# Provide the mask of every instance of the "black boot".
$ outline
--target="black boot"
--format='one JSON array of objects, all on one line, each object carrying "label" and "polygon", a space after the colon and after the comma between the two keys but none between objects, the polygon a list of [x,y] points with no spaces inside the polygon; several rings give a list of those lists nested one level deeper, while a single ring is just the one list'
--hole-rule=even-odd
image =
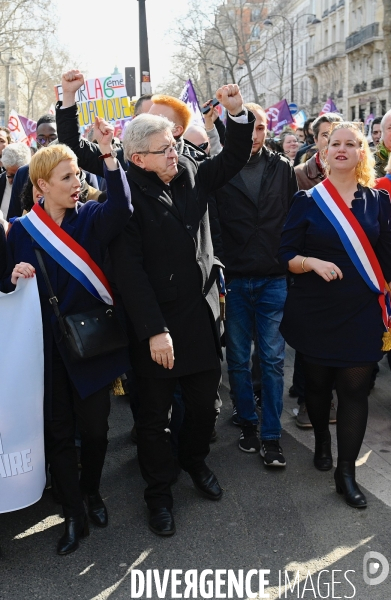
[{"label": "black boot", "polygon": [[334,474],[334,478],[335,480],[337,493],[344,495],[346,503],[350,506],[357,508],[365,508],[367,505],[366,497],[361,491],[358,486],[355,479],[355,461],[343,461],[338,460],[338,464]]},{"label": "black boot", "polygon": [[86,515],[84,514],[75,517],[69,517],[65,518],[65,533],[60,539],[57,546],[57,554],[61,555],[65,555],[75,551],[79,546],[79,539],[88,536],[89,534],[88,520]]},{"label": "black boot", "polygon": [[99,492],[92,494],[85,494],[84,499],[87,505],[88,515],[93,523],[99,527],[106,527],[108,524],[108,515],[106,507],[103,501]]},{"label": "black boot", "polygon": [[331,436],[329,430],[325,430],[327,431],[319,432],[315,431],[315,445],[314,464],[317,469],[322,471],[326,471],[331,470],[332,466],[333,466],[331,450]]}]

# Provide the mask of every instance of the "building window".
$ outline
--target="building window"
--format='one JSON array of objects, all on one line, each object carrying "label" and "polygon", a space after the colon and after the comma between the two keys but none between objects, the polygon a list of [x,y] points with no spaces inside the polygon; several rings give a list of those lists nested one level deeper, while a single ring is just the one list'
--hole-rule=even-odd
[{"label": "building window", "polygon": [[351,120],[354,121],[356,117],[356,108],[357,107],[353,106],[351,108]]},{"label": "building window", "polygon": [[359,109],[359,117],[360,121],[364,122],[365,118],[365,106],[360,106]]},{"label": "building window", "polygon": [[340,31],[339,36],[339,41],[344,42],[345,40],[344,19],[340,22],[339,31]]},{"label": "building window", "polygon": [[259,39],[260,37],[260,29],[259,25],[255,25],[252,31],[252,38]]},{"label": "building window", "polygon": [[383,116],[385,115],[387,111],[386,104],[386,100],[380,100],[381,114],[381,116]]},{"label": "building window", "polygon": [[369,111],[375,118],[376,114],[376,101],[371,101],[370,103],[370,107]]},{"label": "building window", "polygon": [[256,8],[251,10],[251,21],[254,22],[259,21],[261,17],[261,10],[260,8]]}]

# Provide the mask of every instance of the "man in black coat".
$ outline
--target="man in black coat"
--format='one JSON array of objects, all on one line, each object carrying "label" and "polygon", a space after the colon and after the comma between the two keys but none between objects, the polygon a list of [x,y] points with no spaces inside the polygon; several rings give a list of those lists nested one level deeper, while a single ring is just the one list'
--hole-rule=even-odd
[{"label": "man in black coat", "polygon": [[[243,451],[253,453],[261,451],[266,466],[283,467],[285,462],[279,442],[281,429],[280,418],[282,409],[284,353],[284,341],[279,331],[279,327],[286,296],[286,281],[285,272],[277,259],[281,233],[292,197],[298,191],[294,170],[286,158],[265,148],[264,143],[267,126],[266,114],[259,105],[247,104],[256,117],[251,159],[240,172],[215,194],[222,235],[227,292],[225,332],[226,356],[231,387],[241,428],[239,447]],[[251,374],[249,366],[254,333],[258,348],[262,373],[262,409],[261,444],[257,432],[258,418],[255,408]]]},{"label": "man in black coat", "polygon": [[152,115],[141,115],[127,127],[124,138],[125,155],[130,162],[127,174],[135,209],[133,221],[111,245],[110,252],[116,280],[130,320],[130,341],[132,364],[137,377],[140,400],[140,406],[137,424],[139,460],[142,474],[147,483],[145,499],[150,510],[149,529],[160,535],[172,535],[175,531],[172,509],[172,496],[170,487],[176,477],[169,441],[169,413],[176,384],[180,382],[186,409],[179,441],[179,463],[190,474],[197,489],[210,500],[219,500],[222,491],[215,476],[205,463],[215,419],[214,404],[221,376],[220,363],[221,354],[220,341],[219,295],[216,283],[220,263],[214,256],[210,231],[207,198],[209,193],[223,185],[247,163],[252,147],[253,115],[243,108],[241,95],[236,84],[220,88],[216,96],[229,112],[226,142],[223,153],[200,163],[189,156],[178,156],[172,131],[174,127],[166,118]]}]

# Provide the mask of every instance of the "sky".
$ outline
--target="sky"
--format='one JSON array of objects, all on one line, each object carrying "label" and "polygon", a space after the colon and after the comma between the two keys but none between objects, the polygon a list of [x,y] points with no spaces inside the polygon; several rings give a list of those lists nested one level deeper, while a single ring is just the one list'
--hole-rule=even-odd
[{"label": "sky", "polygon": [[[139,82],[138,0],[54,0],[57,6],[59,42],[67,47],[78,63],[75,67],[83,66],[90,78],[111,75],[116,64],[123,75],[125,67],[136,67],[136,81]],[[188,0],[172,0],[168,2],[161,0],[146,0],[151,79],[153,89],[169,76],[171,56],[175,49],[168,29],[175,27],[175,19],[186,12]],[[139,94],[139,86],[137,82],[137,94]]]}]

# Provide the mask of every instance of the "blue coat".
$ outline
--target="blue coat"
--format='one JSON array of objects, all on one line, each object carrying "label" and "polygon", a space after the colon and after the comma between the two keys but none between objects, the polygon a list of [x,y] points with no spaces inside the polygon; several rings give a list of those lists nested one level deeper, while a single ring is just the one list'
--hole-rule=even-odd
[{"label": "blue coat", "polygon": [[[57,345],[71,380],[82,398],[86,397],[102,388],[130,368],[127,348],[111,354],[76,363],[69,362],[56,317],[49,302],[49,295],[33,248],[39,247],[17,218],[10,231],[7,242],[7,278],[3,283],[4,291],[11,291],[16,288],[9,282],[14,265],[20,262],[27,262],[35,267],[40,297],[43,323],[45,372],[45,418],[51,418],[52,362],[52,353],[53,343]],[[133,211],[130,192],[126,177],[121,167],[115,171],[108,171],[105,166],[105,177],[107,184],[107,200],[102,204],[92,201],[83,204],[78,202],[74,209],[68,209],[60,226],[79,243],[102,269],[108,244],[117,236],[126,224]],[[77,313],[102,305],[83,286],[46,253],[42,250],[43,258],[53,290],[59,301],[59,308],[62,315]]]}]

